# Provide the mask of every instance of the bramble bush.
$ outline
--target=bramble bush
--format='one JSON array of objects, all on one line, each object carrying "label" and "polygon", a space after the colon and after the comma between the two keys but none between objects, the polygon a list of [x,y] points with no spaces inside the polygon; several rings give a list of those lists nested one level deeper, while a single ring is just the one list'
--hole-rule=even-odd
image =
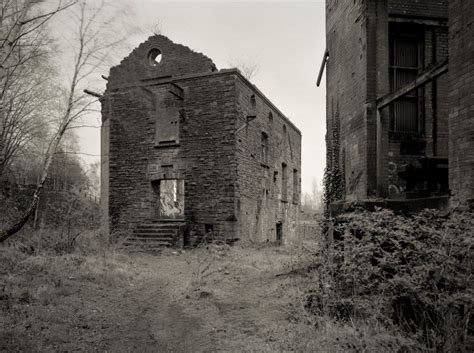
[{"label": "bramble bush", "polygon": [[350,321],[354,318],[381,323],[389,327],[396,327],[419,343],[419,349],[450,352],[463,351],[472,342],[473,328],[471,323],[474,295],[470,282],[472,278],[472,249],[474,230],[474,213],[472,208],[459,207],[448,211],[425,210],[412,216],[397,214],[390,210],[380,209],[370,212],[359,209],[341,215],[328,221],[334,230],[334,241],[322,251],[321,258],[326,260],[319,270],[317,288],[307,295],[306,309],[319,316],[330,316],[342,321]]}]

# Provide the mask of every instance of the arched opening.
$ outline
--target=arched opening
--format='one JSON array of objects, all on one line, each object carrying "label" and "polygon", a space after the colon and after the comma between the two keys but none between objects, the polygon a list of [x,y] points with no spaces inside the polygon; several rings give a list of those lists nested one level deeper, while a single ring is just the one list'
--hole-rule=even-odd
[{"label": "arched opening", "polygon": [[160,50],[156,48],[154,48],[149,51],[147,59],[150,66],[157,66],[162,60],[162,54]]}]

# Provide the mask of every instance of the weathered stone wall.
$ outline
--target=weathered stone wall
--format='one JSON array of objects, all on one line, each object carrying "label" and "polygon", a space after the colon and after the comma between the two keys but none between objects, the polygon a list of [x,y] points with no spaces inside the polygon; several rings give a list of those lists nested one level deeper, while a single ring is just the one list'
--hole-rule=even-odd
[{"label": "weathered stone wall", "polygon": [[[239,76],[236,87],[238,108],[237,131],[236,135],[237,143],[238,181],[237,193],[238,197],[238,216],[240,227],[239,237],[259,241],[277,241],[290,242],[295,239],[300,202],[301,168],[301,133],[291,122],[243,77]],[[281,233],[282,239],[277,239],[277,223],[281,223]]]},{"label": "weathered stone wall", "polygon": [[[191,242],[211,229],[214,237],[227,238],[275,239],[275,223],[280,222],[285,226],[284,233],[293,236],[299,207],[301,136],[295,127],[253,86],[246,81],[237,70],[213,71],[212,61],[160,36],[141,45],[117,67],[111,70],[107,91],[102,101],[103,123],[102,133],[103,155],[103,211],[108,212],[112,232],[127,233],[140,224],[163,220],[159,218],[159,181],[165,179],[184,179],[184,216],[178,218],[186,223],[188,235]],[[274,176],[273,171],[280,171],[282,163],[287,163],[288,179],[288,202],[281,201],[277,187],[281,184],[278,175]],[[261,134],[262,128],[267,132],[270,143],[268,165],[264,168],[260,163]],[[262,170],[269,175],[263,183],[271,182],[266,191],[271,193],[272,207],[262,202]],[[162,61],[156,66],[144,59],[150,51],[158,48],[163,54]],[[238,128],[246,121],[249,109],[259,109],[258,117],[244,130]],[[250,95],[255,95],[258,108],[248,107]],[[268,124],[268,114],[273,111],[275,131]],[[258,132],[247,133],[253,129],[253,123],[259,126]],[[257,207],[260,221],[254,222]],[[285,123],[287,134],[281,132]],[[259,127],[266,120],[268,125]],[[293,183],[293,169],[296,178]]]},{"label": "weathered stone wall", "polygon": [[[158,194],[151,182],[163,179],[185,179],[185,219],[189,222],[191,234],[203,234],[205,224],[212,225],[217,236],[223,233],[227,226],[227,220],[234,217],[234,186],[236,174],[235,157],[235,139],[232,133],[235,117],[235,106],[234,79],[232,75],[213,72],[212,61],[180,45],[176,45],[163,36],[158,36],[141,45],[117,67],[112,69],[109,78],[108,88],[103,101],[103,128],[102,132],[104,181],[102,196],[110,202],[103,202],[108,209],[112,231],[125,232],[141,223],[158,220]],[[158,47],[163,56],[159,65],[153,66],[146,60],[148,51]]]},{"label": "weathered stone wall", "polygon": [[449,120],[450,134],[450,186],[453,196],[461,200],[474,199],[474,83],[474,26],[473,22],[474,16],[474,7],[471,1],[449,0],[449,38],[450,42],[449,65],[450,92],[449,96],[450,106]]},{"label": "weathered stone wall", "polygon": [[236,124],[237,114],[235,98],[235,76],[229,73],[205,76],[176,83],[184,88],[185,100],[185,113],[183,126],[180,132],[181,136],[181,153],[186,164],[185,177],[185,217],[195,234],[203,233],[206,224],[212,225],[215,235],[228,238],[235,238],[235,211],[236,203],[235,187],[237,176],[236,144],[234,131]]},{"label": "weathered stone wall", "polygon": [[[174,76],[217,71],[211,59],[200,53],[196,53],[187,47],[173,42],[166,37],[161,35],[150,36],[150,38],[135,49],[116,66],[111,68],[109,77],[108,88],[114,88],[124,86],[145,85],[147,81]],[[162,55],[162,60],[158,65],[153,65],[149,56],[152,49],[159,49]]]}]

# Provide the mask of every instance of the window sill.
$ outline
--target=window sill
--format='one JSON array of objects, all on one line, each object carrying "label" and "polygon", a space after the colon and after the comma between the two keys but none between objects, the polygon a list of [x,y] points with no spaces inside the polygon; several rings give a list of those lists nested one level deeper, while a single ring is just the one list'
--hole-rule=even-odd
[{"label": "window sill", "polygon": [[420,133],[412,132],[401,132],[389,131],[389,140],[394,142],[405,141],[422,142],[426,141],[426,139],[424,135]]}]

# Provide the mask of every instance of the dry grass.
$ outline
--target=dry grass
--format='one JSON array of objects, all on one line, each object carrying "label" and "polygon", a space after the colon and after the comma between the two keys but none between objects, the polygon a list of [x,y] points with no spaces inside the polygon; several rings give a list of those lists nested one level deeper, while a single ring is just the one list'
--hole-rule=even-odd
[{"label": "dry grass", "polygon": [[0,246],[0,327],[5,328],[0,335],[0,351],[167,351],[197,352],[204,351],[249,352],[395,352],[401,347],[409,347],[409,342],[393,330],[372,322],[337,322],[330,318],[313,316],[305,309],[307,294],[312,290],[318,269],[306,270],[314,261],[317,245],[313,238],[288,247],[266,246],[232,246],[211,244],[198,249],[183,251],[166,250],[158,256],[122,253],[110,246],[109,242],[97,233],[89,233],[78,239],[74,252],[59,255],[45,249],[28,254],[24,252],[29,243],[22,241]]}]

